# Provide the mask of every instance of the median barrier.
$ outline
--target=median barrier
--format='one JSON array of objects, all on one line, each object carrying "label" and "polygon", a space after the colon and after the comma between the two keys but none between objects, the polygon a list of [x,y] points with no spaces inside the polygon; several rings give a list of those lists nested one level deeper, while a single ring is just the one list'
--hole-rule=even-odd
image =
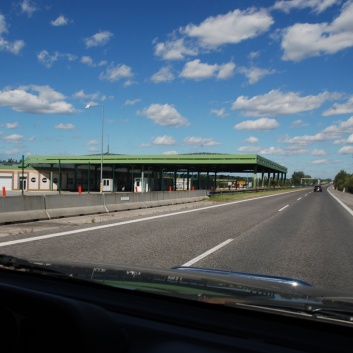
[{"label": "median barrier", "polygon": [[114,193],[104,194],[105,200],[105,206],[109,212],[147,208],[165,206],[200,201],[206,197],[206,190],[198,190],[196,191],[187,191],[165,192],[161,191],[140,193]]},{"label": "median barrier", "polygon": [[53,219],[58,218],[77,216],[113,212],[164,206],[195,202],[203,200],[207,195],[206,190],[196,190],[194,191],[184,191],[166,192],[162,191],[139,193],[113,193],[91,194],[28,195],[0,198],[0,224]]},{"label": "median barrier", "polygon": [[85,215],[103,213],[107,213],[108,211],[104,205],[104,196],[101,194],[81,194],[77,195],[73,194],[63,194],[61,195],[45,195],[46,210],[50,219],[53,218],[59,218],[64,217]]},{"label": "median barrier", "polygon": [[45,209],[45,204],[43,196],[27,196],[22,196],[10,197],[8,196],[0,198],[0,224],[31,221],[48,219],[48,215]]}]

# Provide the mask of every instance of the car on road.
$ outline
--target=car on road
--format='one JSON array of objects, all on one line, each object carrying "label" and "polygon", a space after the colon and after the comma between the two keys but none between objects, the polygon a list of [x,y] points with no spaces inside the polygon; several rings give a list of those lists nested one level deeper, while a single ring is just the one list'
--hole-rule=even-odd
[{"label": "car on road", "polygon": [[320,185],[315,185],[314,188],[314,192],[322,192],[322,186]]}]

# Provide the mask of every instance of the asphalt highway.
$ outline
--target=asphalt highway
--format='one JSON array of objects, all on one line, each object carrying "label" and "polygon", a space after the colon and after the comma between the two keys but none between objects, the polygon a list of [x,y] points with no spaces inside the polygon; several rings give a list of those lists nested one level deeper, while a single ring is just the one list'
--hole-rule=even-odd
[{"label": "asphalt highway", "polygon": [[[334,289],[353,291],[353,195],[340,193],[330,188],[324,187],[323,192],[314,192],[310,189],[298,190],[281,194],[219,204],[208,201],[182,205],[117,213],[113,215],[99,215],[4,226],[0,227],[0,253],[4,253],[36,260],[101,263],[131,266],[141,266],[167,268],[179,265],[214,268],[226,270],[293,277],[309,282],[316,286]],[[342,201],[335,199],[339,196]]]}]

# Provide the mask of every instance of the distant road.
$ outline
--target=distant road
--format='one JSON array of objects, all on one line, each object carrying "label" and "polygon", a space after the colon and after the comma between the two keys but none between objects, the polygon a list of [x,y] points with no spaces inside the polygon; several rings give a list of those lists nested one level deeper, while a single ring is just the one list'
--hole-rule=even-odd
[{"label": "distant road", "polygon": [[[353,213],[349,207],[345,208],[324,188],[323,192],[314,193],[310,190],[303,190],[245,200],[223,204],[210,204],[199,207],[158,208],[136,212],[124,212],[107,221],[107,216],[102,222],[80,223],[69,219],[38,222],[32,228],[33,233],[4,236],[0,238],[0,252],[39,260],[108,263],[123,265],[137,265],[164,268],[180,265],[194,266],[293,277],[309,282],[316,286],[353,291]],[[22,225],[22,231],[29,232],[32,224]]]}]

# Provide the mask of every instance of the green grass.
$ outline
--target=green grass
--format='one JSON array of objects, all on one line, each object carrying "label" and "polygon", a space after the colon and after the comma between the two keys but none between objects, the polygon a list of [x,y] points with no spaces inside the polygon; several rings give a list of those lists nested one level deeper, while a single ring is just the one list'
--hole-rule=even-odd
[{"label": "green grass", "polygon": [[229,202],[237,200],[253,198],[270,195],[283,193],[296,190],[298,189],[289,188],[287,189],[275,189],[266,191],[250,192],[241,192],[234,194],[229,194],[225,193],[223,194],[211,195],[208,200],[212,202]]}]

